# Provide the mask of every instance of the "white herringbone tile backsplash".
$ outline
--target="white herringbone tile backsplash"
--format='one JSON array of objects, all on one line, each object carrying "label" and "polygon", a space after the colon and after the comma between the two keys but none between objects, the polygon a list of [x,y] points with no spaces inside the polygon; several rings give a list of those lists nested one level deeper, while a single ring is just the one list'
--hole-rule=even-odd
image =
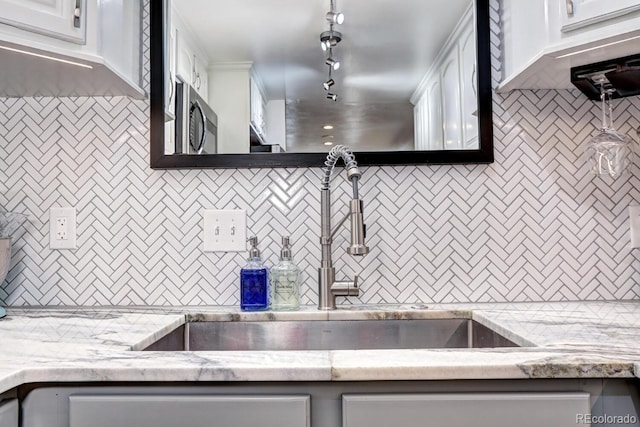
[{"label": "white herringbone tile backsplash", "polygon": [[[4,305],[189,305],[238,303],[238,273],[246,254],[212,254],[202,252],[202,208],[247,208],[249,233],[260,237],[264,256],[270,264],[276,262],[281,234],[291,235],[295,255],[304,271],[303,304],[317,303],[316,270],[319,264],[319,168],[155,171],[149,169],[148,102],[117,98],[33,98],[0,100],[0,210],[28,213],[30,221],[16,236],[12,266],[6,281],[0,287],[0,302]],[[362,185],[371,254],[359,261],[344,254],[347,228],[337,236],[335,247],[336,266],[340,276],[360,275],[362,283],[361,303],[377,303],[592,300],[640,298],[640,262],[637,250],[630,250],[627,206],[640,203],[640,171],[636,165],[633,176],[618,180],[589,176],[583,154],[584,144],[598,123],[598,107],[575,91],[518,91],[494,97],[495,163],[491,165],[365,167]],[[48,248],[48,209],[55,206],[77,206],[78,250],[54,252]],[[637,97],[619,102],[617,124],[628,134],[640,124],[640,102]],[[335,218],[346,208],[345,184],[342,175],[335,178]],[[500,78],[499,24],[493,22],[494,82]]]}]

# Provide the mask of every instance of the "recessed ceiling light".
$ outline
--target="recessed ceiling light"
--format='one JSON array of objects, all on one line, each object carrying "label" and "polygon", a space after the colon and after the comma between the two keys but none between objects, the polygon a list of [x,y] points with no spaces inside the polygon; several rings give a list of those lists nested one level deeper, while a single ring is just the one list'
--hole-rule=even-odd
[{"label": "recessed ceiling light", "polygon": [[321,138],[322,143],[325,145],[333,145],[334,136],[332,135],[323,135]]},{"label": "recessed ceiling light", "polygon": [[324,125],[323,128],[323,129],[327,130],[331,130],[335,127],[333,125],[327,124],[328,125]]}]

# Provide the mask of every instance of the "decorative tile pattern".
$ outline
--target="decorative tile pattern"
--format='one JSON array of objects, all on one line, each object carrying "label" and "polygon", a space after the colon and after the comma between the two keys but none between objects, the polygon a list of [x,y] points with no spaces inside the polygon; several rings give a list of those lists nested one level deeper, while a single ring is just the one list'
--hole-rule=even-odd
[{"label": "decorative tile pattern", "polygon": [[[238,272],[246,254],[212,254],[202,252],[202,208],[247,208],[249,233],[260,237],[263,254],[270,264],[276,262],[281,234],[291,234],[295,256],[304,271],[303,304],[317,302],[316,278],[319,261],[319,193],[320,169],[271,169],[152,171],[148,166],[148,102],[117,98],[40,98],[0,100],[0,209],[28,213],[30,222],[16,236],[12,269],[0,289],[0,303],[15,305],[169,305],[238,304]],[[345,253],[347,228],[337,235],[334,255],[339,276],[361,275],[363,303],[592,300],[640,298],[640,265],[637,251],[629,248],[627,205],[640,203],[640,171],[636,168],[632,176],[616,181],[588,175],[582,148],[598,121],[598,107],[574,91],[539,91],[495,95],[495,161],[494,165],[377,167],[364,168],[362,186],[371,253],[362,259],[349,258]],[[48,248],[48,208],[58,205],[78,207],[78,250],[53,251]],[[621,101],[617,108],[620,130],[631,133],[640,123],[640,101],[636,98]],[[494,84],[501,77],[498,11],[496,1],[492,12]],[[334,179],[334,218],[338,219],[346,207],[347,182],[339,175]]]}]

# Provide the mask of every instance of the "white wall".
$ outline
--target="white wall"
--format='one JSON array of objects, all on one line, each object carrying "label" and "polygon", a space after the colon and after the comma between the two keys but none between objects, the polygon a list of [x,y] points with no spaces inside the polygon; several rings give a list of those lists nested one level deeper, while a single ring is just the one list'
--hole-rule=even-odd
[{"label": "white wall", "polygon": [[[16,237],[12,267],[7,281],[0,286],[0,303],[15,305],[50,304],[186,305],[238,303],[238,274],[247,254],[205,254],[202,250],[202,208],[247,208],[249,233],[260,237],[262,253],[268,264],[276,263],[281,234],[290,234],[295,257],[303,270],[302,303],[317,303],[316,279],[319,262],[319,168],[285,169],[241,169],[156,171],[149,169],[148,102],[120,98],[0,99],[0,209],[28,213],[29,221]],[[518,91],[494,97],[495,163],[491,165],[364,167],[361,189],[371,253],[360,260],[345,255],[348,228],[336,234],[334,256],[339,278],[361,275],[361,297],[351,302],[378,303],[593,300],[640,298],[640,251],[629,249],[628,205],[640,203],[640,170],[636,164],[633,176],[614,181],[589,175],[582,155],[587,138],[598,129],[598,107],[574,91]],[[78,207],[78,250],[71,251],[48,250],[48,208],[55,205]],[[631,133],[640,123],[640,99],[621,100],[616,113],[620,130]],[[334,216],[338,218],[345,212],[349,189],[343,175],[334,179]],[[499,38],[494,34],[493,69],[500,76]]]}]

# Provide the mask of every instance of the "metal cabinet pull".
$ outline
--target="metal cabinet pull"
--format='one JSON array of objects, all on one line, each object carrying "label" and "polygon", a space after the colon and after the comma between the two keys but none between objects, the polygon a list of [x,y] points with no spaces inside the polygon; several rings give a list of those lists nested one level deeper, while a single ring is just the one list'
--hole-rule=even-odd
[{"label": "metal cabinet pull", "polygon": [[566,0],[566,6],[567,14],[569,17],[573,17],[574,13],[574,5],[572,0]]},{"label": "metal cabinet pull", "polygon": [[173,98],[174,94],[174,85],[172,73],[170,71],[169,75],[169,79],[168,77],[170,90],[168,100],[170,103]]},{"label": "metal cabinet pull", "polygon": [[73,16],[73,25],[76,29],[81,27],[81,22],[80,20],[82,11],[81,8],[81,0],[76,0],[76,3]]}]

